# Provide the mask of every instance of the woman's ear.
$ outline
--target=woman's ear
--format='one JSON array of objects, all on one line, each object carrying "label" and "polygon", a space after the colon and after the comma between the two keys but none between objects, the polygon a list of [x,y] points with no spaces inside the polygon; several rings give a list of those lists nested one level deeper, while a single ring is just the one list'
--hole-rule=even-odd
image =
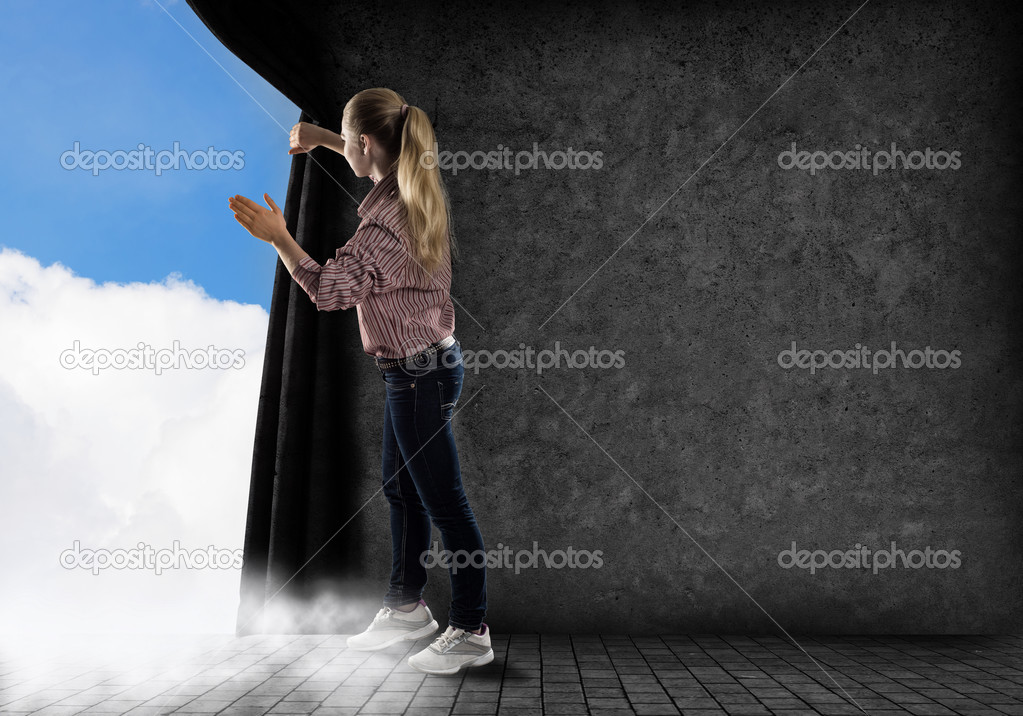
[{"label": "woman's ear", "polygon": [[360,137],[360,144],[363,150],[363,154],[368,156],[368,155],[371,150],[371,144],[372,138],[366,134],[362,134]]}]

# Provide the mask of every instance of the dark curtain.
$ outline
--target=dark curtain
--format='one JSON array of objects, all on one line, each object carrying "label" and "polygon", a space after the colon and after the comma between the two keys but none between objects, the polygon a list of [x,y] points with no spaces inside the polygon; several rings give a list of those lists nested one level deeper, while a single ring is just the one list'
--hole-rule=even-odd
[{"label": "dark curtain", "polygon": [[[359,561],[353,549],[359,518],[344,526],[360,508],[359,492],[353,485],[373,461],[355,439],[353,406],[368,357],[363,353],[355,311],[319,312],[278,258],[272,297],[255,436],[236,633],[327,633],[347,629],[340,605],[358,592]],[[341,118],[328,115],[324,98],[317,91],[322,78],[316,74],[321,66],[299,14],[287,13],[267,2],[224,2],[220,0],[189,0],[189,5],[224,45],[303,109],[299,120],[336,128]],[[293,158],[284,211],[288,229],[310,256],[322,264],[355,231],[357,200],[365,190],[355,190],[354,178],[344,159],[329,149],[320,148]],[[282,132],[282,152],[287,148],[287,136]]]},{"label": "dark curtain", "polygon": [[[345,600],[345,578],[356,578],[360,563],[350,547],[358,525],[346,524],[359,510],[358,492],[353,486],[367,460],[355,437],[353,419],[359,376],[358,363],[369,360],[362,351],[355,311],[320,313],[278,259],[272,299],[255,437],[237,632],[243,634],[261,630],[297,633],[333,631],[339,627],[328,607],[313,607]],[[342,158],[329,150],[316,150],[309,156],[297,155],[293,163],[284,211],[290,232],[310,255],[320,263],[333,256],[337,245],[354,232],[351,220],[356,204],[337,183],[348,169]],[[265,626],[260,626],[259,612],[269,598],[276,604]],[[302,122],[311,119],[303,111]]]}]

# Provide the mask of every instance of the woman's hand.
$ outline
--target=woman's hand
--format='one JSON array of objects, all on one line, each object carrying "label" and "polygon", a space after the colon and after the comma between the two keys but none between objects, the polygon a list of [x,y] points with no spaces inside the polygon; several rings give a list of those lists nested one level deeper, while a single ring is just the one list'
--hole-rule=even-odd
[{"label": "woman's hand", "polygon": [[286,223],[282,212],[269,195],[265,193],[264,198],[272,210],[266,209],[240,194],[229,198],[229,206],[235,213],[236,220],[254,237],[275,245],[285,235],[291,236],[286,227]]},{"label": "woman's hand", "polygon": [[306,122],[299,122],[293,126],[290,132],[290,146],[289,155],[293,155],[308,152],[317,146],[321,146],[324,142],[323,128]]}]

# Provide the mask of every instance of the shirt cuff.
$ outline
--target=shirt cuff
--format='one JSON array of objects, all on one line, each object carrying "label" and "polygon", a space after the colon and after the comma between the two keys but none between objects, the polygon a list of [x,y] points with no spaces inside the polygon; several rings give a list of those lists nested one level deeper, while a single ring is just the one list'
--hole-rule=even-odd
[{"label": "shirt cuff", "polygon": [[295,267],[293,277],[299,285],[309,296],[311,300],[315,303],[317,297],[320,275],[322,267],[313,259],[307,255],[302,258]]}]

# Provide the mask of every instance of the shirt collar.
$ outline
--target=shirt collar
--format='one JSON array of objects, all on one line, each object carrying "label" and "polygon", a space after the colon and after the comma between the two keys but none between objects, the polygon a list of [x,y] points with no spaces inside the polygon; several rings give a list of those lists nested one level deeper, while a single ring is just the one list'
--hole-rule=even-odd
[{"label": "shirt collar", "polygon": [[375,185],[360,204],[358,208],[358,213],[360,217],[365,218],[371,215],[374,207],[382,201],[391,197],[396,197],[398,193],[398,185],[396,171],[391,171],[384,177],[377,181]]}]

